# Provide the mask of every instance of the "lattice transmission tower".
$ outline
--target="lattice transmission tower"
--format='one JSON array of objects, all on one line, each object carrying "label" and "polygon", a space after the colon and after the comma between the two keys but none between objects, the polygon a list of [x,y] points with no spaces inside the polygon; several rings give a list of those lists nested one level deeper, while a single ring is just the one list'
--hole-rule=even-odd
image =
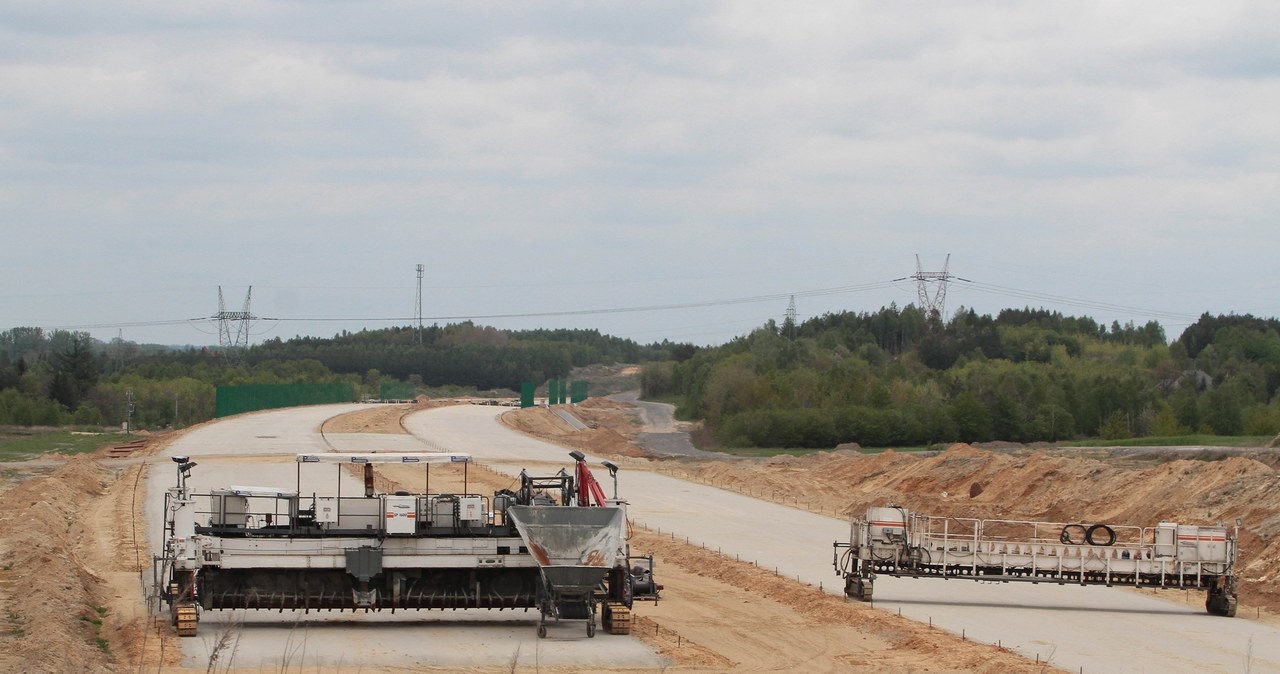
[{"label": "lattice transmission tower", "polygon": [[[917,287],[920,306],[928,318],[940,321],[945,314],[945,301],[948,282],[952,280],[964,280],[949,274],[949,261],[950,255],[948,254],[942,271],[923,271],[918,253],[916,259],[916,273],[910,277],[917,282]],[[932,282],[936,287],[931,293],[929,286]]]},{"label": "lattice transmission tower", "polygon": [[783,325],[784,329],[787,333],[785,336],[794,342],[796,332],[797,322],[797,312],[795,300],[795,296],[793,294],[790,298]]},{"label": "lattice transmission tower", "polygon": [[416,300],[415,321],[417,328],[416,340],[418,344],[422,344],[422,284],[424,273],[424,264],[416,264],[417,282],[417,293]]},{"label": "lattice transmission tower", "polygon": [[247,347],[251,322],[258,318],[250,313],[250,308],[252,285],[247,291],[242,311],[227,311],[225,305],[222,289],[219,285],[218,292],[219,312],[210,318],[218,322],[220,347],[230,355],[234,355]]}]

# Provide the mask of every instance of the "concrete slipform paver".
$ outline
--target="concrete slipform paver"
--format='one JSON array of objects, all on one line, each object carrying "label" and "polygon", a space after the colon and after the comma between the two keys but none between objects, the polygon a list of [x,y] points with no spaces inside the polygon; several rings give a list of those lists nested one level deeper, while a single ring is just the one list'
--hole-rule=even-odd
[{"label": "concrete slipform paver", "polygon": [[[876,607],[973,639],[1002,646],[1074,672],[1280,672],[1280,629],[1243,618],[1219,618],[1181,604],[1118,589],[1021,583],[996,584],[962,580],[880,578],[876,586]],[[832,566],[832,542],[849,540],[848,522],[708,486],[643,471],[621,471],[618,476],[620,496],[630,501],[629,515],[635,523],[717,551],[840,595],[843,586]],[[503,411],[474,407],[449,407],[415,413],[405,420],[408,430],[441,450],[466,451],[496,470],[516,475],[523,466],[564,464],[568,450],[515,432],[496,419]],[[603,480],[607,492],[613,489],[606,476]]]},{"label": "concrete slipform paver", "polygon": [[[460,610],[456,611],[339,612],[213,611],[201,613],[199,636],[181,639],[184,666],[205,671],[220,639],[230,635],[214,669],[221,670],[228,666],[283,671],[303,666],[325,668],[352,667],[374,672],[382,668],[444,667],[570,667],[583,669],[639,668],[662,669],[664,660],[638,639],[598,631],[595,638],[587,639],[580,623],[553,624],[546,639],[536,638],[537,611]],[[296,408],[242,415],[197,428],[172,443],[152,464],[147,481],[146,513],[152,552],[159,553],[163,541],[162,516],[165,490],[176,483],[176,467],[167,457],[185,456],[196,462],[187,486],[196,494],[231,485],[276,487],[291,490],[300,485],[302,493],[333,494],[337,472],[334,466],[306,466],[299,470],[295,454],[335,451],[430,451],[439,447],[408,435],[358,433],[321,435],[320,426],[327,419],[368,406],[351,404]],[[359,494],[362,484],[348,477],[342,483],[343,494]]]}]

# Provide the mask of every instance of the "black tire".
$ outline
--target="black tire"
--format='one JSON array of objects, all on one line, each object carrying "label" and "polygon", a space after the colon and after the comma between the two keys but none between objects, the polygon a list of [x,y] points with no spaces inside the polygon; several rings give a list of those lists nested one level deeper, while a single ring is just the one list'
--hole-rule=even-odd
[{"label": "black tire", "polygon": [[544,624],[540,624],[537,629],[537,634],[538,638],[545,638],[547,634],[547,629]]},{"label": "black tire", "polygon": [[1069,524],[1064,526],[1060,534],[1060,542],[1064,544],[1073,545],[1083,545],[1087,537],[1087,532],[1084,526],[1079,524]]},{"label": "black tire", "polygon": [[594,638],[596,629],[595,622],[588,622],[587,627],[587,634],[588,638]]},{"label": "black tire", "polygon": [[[1103,524],[1095,524],[1087,529],[1085,533],[1085,539],[1088,544],[1099,546],[1110,546],[1114,544],[1116,540],[1116,532],[1110,527]],[[1094,535],[1100,531],[1106,534],[1106,539],[1100,539]]]}]

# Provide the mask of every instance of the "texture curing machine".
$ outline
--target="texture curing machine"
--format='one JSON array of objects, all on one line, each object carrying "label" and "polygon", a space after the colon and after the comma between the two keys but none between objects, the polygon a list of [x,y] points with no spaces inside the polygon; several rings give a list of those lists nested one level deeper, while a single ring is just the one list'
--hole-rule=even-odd
[{"label": "texture curing machine", "polygon": [[[633,600],[657,600],[660,586],[653,582],[653,557],[629,556],[625,504],[616,494],[616,465],[604,462],[615,479],[615,498],[607,500],[580,452],[572,452],[576,469],[541,478],[521,473],[519,491],[501,490],[490,496],[469,493],[465,485],[469,454],[375,453],[355,454],[298,454],[298,486],[304,464],[336,464],[339,474],[335,495],[300,495],[298,490],[235,486],[192,495],[185,485],[194,463],[178,456],[178,484],[165,494],[165,550],[155,558],[153,575],[156,591],[179,635],[195,636],[201,611],[239,609],[311,610],[454,609],[539,609],[538,636],[545,637],[547,620],[584,620],[588,637],[594,636],[597,604],[601,604],[602,624],[612,634],[629,634]],[[375,493],[374,464],[423,465],[427,478],[423,493]],[[463,466],[463,493],[429,493],[431,463]],[[363,467],[363,495],[341,495],[343,467]]]},{"label": "texture curing machine", "polygon": [[852,519],[849,542],[835,541],[833,564],[845,581],[845,595],[864,601],[871,601],[875,575],[920,578],[962,578],[979,581],[1047,583],[1206,590],[1206,611],[1233,618],[1237,610],[1237,582],[1235,567],[1240,522],[1232,532],[1224,526],[1185,525],[1166,521],[1151,527],[934,517],[917,514],[895,506],[869,508],[865,519]]}]

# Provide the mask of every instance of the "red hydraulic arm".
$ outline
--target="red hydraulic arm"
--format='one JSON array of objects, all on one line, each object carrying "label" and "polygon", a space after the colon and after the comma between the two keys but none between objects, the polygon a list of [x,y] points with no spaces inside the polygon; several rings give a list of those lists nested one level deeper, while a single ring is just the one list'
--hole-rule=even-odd
[{"label": "red hydraulic arm", "polygon": [[603,489],[594,477],[585,460],[585,456],[580,452],[575,451],[570,454],[577,460],[576,469],[577,491],[577,505],[581,507],[590,506],[593,499],[594,505],[602,507],[606,505],[606,499]]}]

